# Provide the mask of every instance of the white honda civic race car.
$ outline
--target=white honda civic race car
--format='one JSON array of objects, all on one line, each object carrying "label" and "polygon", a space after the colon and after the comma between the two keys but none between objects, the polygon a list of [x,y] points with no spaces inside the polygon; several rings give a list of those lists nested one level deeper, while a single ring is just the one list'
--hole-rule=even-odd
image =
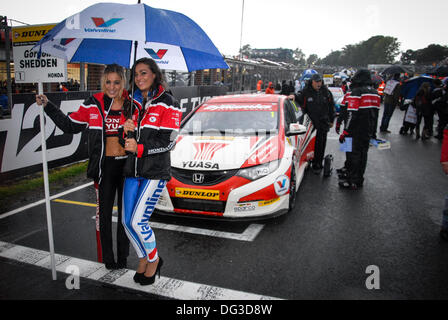
[{"label": "white honda civic race car", "polygon": [[300,109],[283,95],[249,94],[214,97],[196,108],[183,120],[175,148],[171,153],[172,179],[168,182],[156,207],[160,213],[236,219],[241,218],[257,218],[282,214],[292,209],[295,205],[296,193],[304,175],[304,171],[314,156],[315,134],[310,120],[307,115],[301,115]]}]

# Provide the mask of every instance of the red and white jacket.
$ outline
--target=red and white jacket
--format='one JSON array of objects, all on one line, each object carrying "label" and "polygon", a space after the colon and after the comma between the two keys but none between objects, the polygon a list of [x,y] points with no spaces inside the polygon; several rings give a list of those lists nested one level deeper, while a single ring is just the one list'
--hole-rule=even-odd
[{"label": "red and white jacket", "polygon": [[[66,115],[55,105],[50,101],[44,109],[46,113],[63,132],[73,134],[88,130],[88,151],[89,161],[87,171],[87,177],[94,179],[97,183],[101,180],[103,173],[103,169],[106,147],[106,133],[108,129],[108,115],[114,99],[109,98],[105,93],[99,92],[89,97],[82,103],[77,111]],[[123,108],[126,108],[130,102],[127,98],[128,93],[124,90],[123,95],[125,98]]]},{"label": "red and white jacket", "polygon": [[442,146],[441,158],[440,162],[448,162],[448,125],[447,125],[444,130],[444,134]]},{"label": "red and white jacket", "polygon": [[348,115],[348,121],[345,130],[349,135],[367,138],[373,135],[376,130],[376,121],[380,107],[381,99],[376,90],[369,86],[361,86],[353,89],[351,93],[347,98],[348,105],[347,109]]},{"label": "red and white jacket", "polygon": [[[170,150],[174,147],[177,135],[182,117],[182,113],[178,103],[174,97],[166,92],[161,85],[158,89],[143,105],[144,100],[140,90],[136,90],[134,94],[134,100],[136,107],[132,114],[132,119],[135,125],[135,136],[137,143],[138,151],[136,155],[129,156],[124,169],[124,175],[128,177],[143,177],[149,179],[158,179],[169,180],[171,176]],[[123,128],[126,117],[122,115],[119,131],[120,141],[124,147],[125,139]]]}]

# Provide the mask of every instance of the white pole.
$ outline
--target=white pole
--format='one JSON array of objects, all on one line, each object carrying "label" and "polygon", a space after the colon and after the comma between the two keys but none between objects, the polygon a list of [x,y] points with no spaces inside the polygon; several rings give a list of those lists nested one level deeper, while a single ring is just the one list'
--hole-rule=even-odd
[{"label": "white pole", "polygon": [[242,42],[243,30],[243,26],[244,10],[244,0],[242,0],[242,11],[241,20],[240,37],[240,56],[239,54],[240,60],[242,60]]},{"label": "white pole", "polygon": [[[53,280],[57,280],[54,249],[53,230],[51,213],[50,196],[49,188],[48,171],[47,161],[46,146],[45,129],[44,120],[43,107],[39,107],[40,120],[40,124],[42,144],[42,159],[44,178],[44,183],[45,197],[47,218],[47,222],[51,262],[52,276]],[[43,94],[43,83],[39,81],[38,86],[38,91],[39,95]]]}]

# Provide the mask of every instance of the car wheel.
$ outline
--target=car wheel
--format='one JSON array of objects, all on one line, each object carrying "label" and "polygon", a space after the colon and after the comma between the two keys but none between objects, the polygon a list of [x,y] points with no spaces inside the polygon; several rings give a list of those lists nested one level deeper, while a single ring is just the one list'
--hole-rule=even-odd
[{"label": "car wheel", "polygon": [[288,211],[291,211],[293,208],[294,210],[296,199],[296,185],[295,168],[293,164],[291,171],[290,185],[289,194],[289,207]]}]

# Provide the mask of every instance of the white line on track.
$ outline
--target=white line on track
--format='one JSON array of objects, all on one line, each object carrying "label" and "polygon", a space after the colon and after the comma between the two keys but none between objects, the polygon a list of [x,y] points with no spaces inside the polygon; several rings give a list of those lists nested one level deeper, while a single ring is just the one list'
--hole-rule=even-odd
[{"label": "white line on track", "polygon": [[[165,277],[156,280],[155,285],[143,286],[136,284],[133,280],[134,271],[127,269],[123,269],[111,271],[106,269],[103,264],[86,260],[63,255],[55,254],[56,266],[55,270],[72,275],[67,270],[67,266],[78,266],[80,273],[80,277],[131,289],[169,298],[181,300],[279,300],[278,298],[212,286],[186,281]],[[50,269],[50,252],[30,248],[0,241],[0,256],[6,258],[44,268]],[[49,282],[51,278],[49,273]]]},{"label": "white line on track", "polygon": [[[264,227],[264,225],[258,224],[251,224],[247,227],[243,233],[235,233],[219,231],[178,225],[169,224],[156,222],[150,222],[151,227],[156,229],[160,229],[194,234],[215,237],[224,238],[234,240],[253,242]],[[117,222],[117,217],[113,215],[112,220],[113,222]],[[95,219],[94,215],[91,219]]]},{"label": "white line on track", "polygon": [[[8,217],[28,209],[45,203],[45,199],[43,199],[38,201],[20,208],[16,209],[13,210],[0,215],[0,220]],[[50,200],[58,198],[70,193],[80,190],[91,185],[93,185],[93,181],[88,183],[69,190],[60,193],[52,196],[50,196]]]}]

